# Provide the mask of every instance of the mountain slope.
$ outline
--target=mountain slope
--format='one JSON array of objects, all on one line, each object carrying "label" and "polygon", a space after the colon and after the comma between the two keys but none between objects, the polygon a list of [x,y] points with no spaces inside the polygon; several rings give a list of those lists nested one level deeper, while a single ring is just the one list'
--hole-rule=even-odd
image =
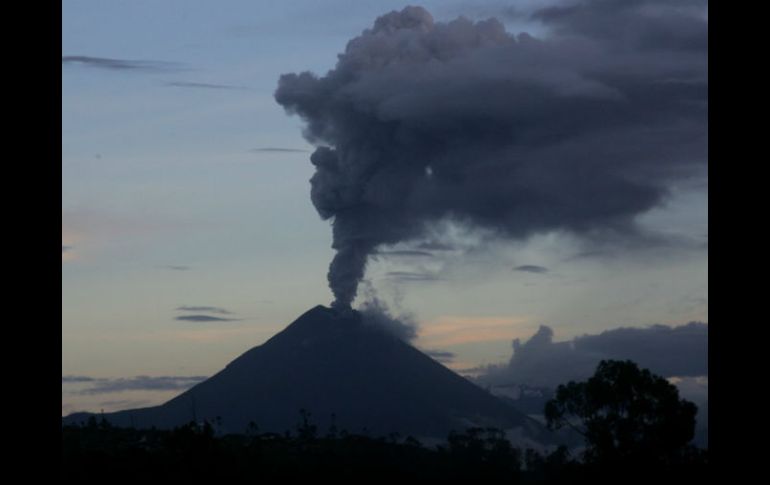
[{"label": "mountain slope", "polygon": [[[104,414],[107,420],[118,426],[127,426],[168,428],[190,422],[194,415],[197,420],[221,418],[222,427],[229,432],[243,432],[252,421],[263,431],[282,432],[293,429],[300,422],[300,408],[311,412],[311,420],[323,433],[333,422],[338,428],[354,432],[368,431],[376,436],[395,432],[419,436],[445,438],[451,429],[460,430],[468,426],[523,427],[530,434],[547,435],[539,425],[513,408],[404,342],[362,321],[360,314],[354,311],[343,314],[318,305],[263,344],[244,353],[215,375],[160,406]],[[81,422],[87,415],[80,413],[63,418],[66,423]]]}]

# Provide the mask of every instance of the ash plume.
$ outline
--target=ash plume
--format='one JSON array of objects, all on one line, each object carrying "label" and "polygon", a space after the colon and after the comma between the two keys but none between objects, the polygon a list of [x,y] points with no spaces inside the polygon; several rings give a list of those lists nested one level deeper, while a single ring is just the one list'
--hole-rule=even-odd
[{"label": "ash plume", "polygon": [[597,0],[537,11],[533,16],[552,33],[539,39],[524,33],[513,35],[496,18],[475,22],[462,17],[446,23],[436,22],[424,8],[409,7],[380,16],[370,28],[348,42],[335,67],[322,76],[307,72],[282,74],[274,98],[290,114],[299,115],[305,123],[304,137],[317,147],[310,159],[317,169],[311,180],[311,200],[322,218],[332,220],[334,257],[328,275],[336,306],[349,309],[364,275],[368,257],[380,247],[423,238],[428,227],[446,219],[489,231],[501,238],[523,239],[542,232],[565,231],[587,238],[634,238],[641,235],[634,218],[664,202],[671,187],[680,179],[705,175],[707,120],[707,2],[694,1],[679,9],[679,2],[655,0],[620,2]]},{"label": "ash plume", "polygon": [[[378,329],[383,332],[408,343],[416,339],[418,334],[416,318],[412,314],[401,311],[396,314],[389,309],[387,304],[377,294],[377,290],[367,281],[363,281],[363,301],[360,306],[359,310],[363,323]],[[398,302],[396,305],[398,311]]]}]

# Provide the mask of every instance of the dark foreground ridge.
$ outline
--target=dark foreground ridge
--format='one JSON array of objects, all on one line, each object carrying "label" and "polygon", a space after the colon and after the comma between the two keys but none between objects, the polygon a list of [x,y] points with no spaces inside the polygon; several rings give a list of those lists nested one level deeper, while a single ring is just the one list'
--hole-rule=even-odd
[{"label": "dark foreground ridge", "polygon": [[[104,414],[103,418],[113,426],[124,427],[169,429],[195,422],[217,422],[222,433],[245,433],[252,423],[265,432],[282,433],[295,427],[299,410],[305,410],[319,430],[334,428],[381,437],[395,433],[423,438],[445,439],[449,433],[475,427],[504,429],[520,428],[522,434],[541,443],[553,443],[553,434],[511,406],[443,366],[415,348],[376,327],[364,322],[357,311],[331,309],[319,305],[307,312],[262,345],[253,348],[236,359],[215,375],[162,405]],[[84,424],[92,414],[76,413],[63,418],[64,425]]]},{"label": "dark foreground ridge", "polygon": [[61,476],[65,483],[104,481],[105,477],[153,483],[166,479],[173,483],[210,481],[214,483],[301,483],[317,483],[321,480],[331,480],[335,483],[392,483],[396,479],[431,483],[497,483],[516,484],[567,483],[614,484],[651,484],[664,477],[675,483],[706,483],[708,457],[706,452],[694,450],[673,461],[664,461],[632,458],[618,463],[587,463],[577,460],[563,447],[544,454],[531,449],[513,447],[498,429],[475,429],[450,434],[446,443],[437,447],[426,447],[413,438],[396,436],[376,438],[340,432],[320,433],[308,420],[301,420],[292,434],[261,433],[254,429],[249,434],[216,436],[212,426],[190,424],[171,430],[142,430],[112,427],[92,416],[85,426],[62,426],[62,459]]}]

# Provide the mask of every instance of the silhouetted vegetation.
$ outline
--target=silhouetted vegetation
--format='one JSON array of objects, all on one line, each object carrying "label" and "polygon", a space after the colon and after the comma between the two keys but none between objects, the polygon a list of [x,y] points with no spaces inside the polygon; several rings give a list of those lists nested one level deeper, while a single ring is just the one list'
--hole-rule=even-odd
[{"label": "silhouetted vegetation", "polygon": [[570,382],[557,388],[555,397],[545,404],[545,416],[550,429],[569,427],[585,437],[587,447],[584,456],[585,462],[606,464],[642,460],[647,462],[672,463],[687,457],[692,450],[689,444],[694,436],[697,409],[696,405],[679,397],[677,388],[662,377],[657,376],[629,361],[601,361],[594,375],[585,382]]},{"label": "silhouetted vegetation", "polygon": [[65,480],[184,479],[246,480],[250,483],[284,481],[288,479],[316,479],[353,480],[367,482],[398,478],[414,480],[459,480],[471,483],[640,483],[654,479],[686,479],[688,483],[703,479],[707,470],[707,451],[694,448],[689,444],[694,424],[694,405],[680,399],[670,384],[629,362],[606,361],[600,364],[595,375],[585,383],[570,383],[559,387],[554,398],[546,405],[546,416],[550,427],[573,426],[586,437],[585,451],[572,454],[563,446],[545,453],[513,447],[501,429],[475,428],[451,433],[442,445],[427,448],[412,436],[402,437],[396,434],[378,438],[349,433],[334,426],[325,432],[319,432],[309,412],[301,409],[296,430],[281,434],[261,432],[255,422],[242,434],[217,435],[217,422],[192,423],[172,430],[116,428],[103,419],[93,417],[81,426],[62,426],[62,476]]}]

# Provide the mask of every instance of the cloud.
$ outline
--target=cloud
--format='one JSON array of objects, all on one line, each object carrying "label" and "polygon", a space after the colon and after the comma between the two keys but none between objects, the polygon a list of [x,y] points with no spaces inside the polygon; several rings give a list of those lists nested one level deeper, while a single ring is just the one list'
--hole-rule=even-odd
[{"label": "cloud", "polygon": [[103,408],[107,408],[111,412],[127,409],[136,409],[141,407],[145,407],[152,403],[147,400],[123,399],[119,400],[109,400],[100,402],[99,406]]},{"label": "cloud", "polygon": [[250,152],[261,153],[307,153],[309,150],[292,148],[272,147],[262,147],[260,148],[256,148],[249,150]]},{"label": "cloud", "polygon": [[452,251],[457,250],[455,246],[437,241],[425,241],[417,245],[418,248],[429,251]]},{"label": "cloud", "polygon": [[417,337],[417,325],[413,316],[409,314],[405,314],[394,316],[383,301],[376,296],[375,290],[371,286],[367,285],[365,289],[366,299],[362,304],[358,310],[362,316],[362,320],[365,324],[373,326],[408,343]]},{"label": "cloud", "polygon": [[219,322],[234,321],[238,321],[241,319],[232,318],[228,318],[216,317],[208,315],[203,315],[197,314],[195,315],[184,315],[175,317],[175,320],[181,321],[202,322]]},{"label": "cloud", "polygon": [[105,212],[99,209],[89,208],[74,210],[62,210],[62,245],[73,249],[62,253],[63,260],[72,260],[77,258],[87,258],[93,261],[93,258],[112,257],[119,259],[126,256],[123,246],[128,245],[132,247],[145,244],[162,234],[176,233],[190,230],[192,226],[189,222],[167,216],[158,211],[148,215],[146,214],[139,215],[126,212]]},{"label": "cloud", "polygon": [[443,24],[419,7],[409,7],[380,16],[370,28],[348,42],[336,65],[322,76],[307,72],[283,74],[274,98],[290,114],[298,115],[305,123],[304,137],[317,147],[309,159],[316,169],[311,181],[311,199],[322,219],[332,220],[334,257],[328,275],[336,306],[349,306],[365,273],[368,256],[381,247],[423,238],[431,224],[450,219],[504,239],[523,240],[547,232],[566,232],[590,241],[652,241],[636,219],[665,203],[676,183],[705,176],[707,156],[707,20],[697,12],[708,3],[648,0],[621,2],[588,0],[577,5],[541,10],[534,15],[550,34],[541,38],[509,33],[496,18],[475,22],[462,17]]},{"label": "cloud", "polygon": [[707,0],[647,0],[623,2],[617,2],[602,0],[595,0],[578,3],[545,7],[532,13],[531,18],[538,20],[560,33],[583,36],[605,42],[621,39],[627,44],[640,51],[658,51],[662,50],[704,52],[707,48]]},{"label": "cloud", "polygon": [[592,375],[601,359],[631,360],[655,373],[666,377],[675,376],[708,376],[708,324],[692,322],[685,325],[673,327],[662,325],[655,325],[644,328],[618,328],[605,331],[595,335],[583,335],[569,341],[553,342],[553,332],[548,326],[541,326],[531,338],[523,343],[518,339],[513,340],[513,355],[507,365],[490,366],[485,374],[479,377],[480,381],[489,384],[521,384],[551,387],[573,380],[582,380]]},{"label": "cloud", "polygon": [[220,314],[231,314],[233,313],[221,307],[207,306],[181,306],[176,308],[177,311],[187,311],[200,312]]},{"label": "cloud", "polygon": [[515,271],[519,271],[539,274],[543,274],[549,272],[548,268],[542,266],[534,265],[522,265],[514,268]]},{"label": "cloud", "polygon": [[87,376],[67,375],[62,377],[62,383],[74,383],[91,382],[97,380],[93,378]]},{"label": "cloud", "polygon": [[479,342],[497,341],[511,338],[522,333],[522,329],[530,327],[530,321],[528,317],[516,316],[475,316],[445,315],[422,324],[419,334],[419,341],[425,347],[444,347]]},{"label": "cloud", "polygon": [[218,84],[204,83],[192,82],[178,81],[176,82],[168,82],[164,85],[171,87],[192,88],[214,89],[233,90],[243,90],[248,88],[241,86]]},{"label": "cloud", "polygon": [[72,248],[72,246],[62,245],[62,253],[64,253],[70,251]]},{"label": "cloud", "polygon": [[[208,378],[204,376],[160,376],[156,377],[144,376],[130,377],[132,378],[103,379],[89,378],[91,380],[85,381],[66,381],[69,382],[88,382],[91,387],[77,391],[77,394],[86,395],[102,394],[126,391],[133,391],[137,390],[152,391],[185,390]],[[64,375],[62,379],[65,383]]]},{"label": "cloud", "polygon": [[442,279],[434,274],[428,273],[424,273],[401,271],[392,271],[386,273],[386,277],[390,279],[404,282],[409,281],[438,281]]},{"label": "cloud", "polygon": [[190,266],[182,265],[164,265],[159,267],[163,268],[176,271],[187,271],[191,269],[191,267]]},{"label": "cloud", "polygon": [[453,352],[437,350],[423,350],[423,354],[424,353],[440,363],[450,363],[454,360],[456,356]]},{"label": "cloud", "polygon": [[181,306],[174,309],[177,311],[200,312],[198,314],[178,316],[174,319],[180,321],[203,322],[216,322],[237,321],[242,320],[237,318],[229,318],[213,316],[200,313],[204,313],[220,315],[232,315],[233,313],[221,307],[207,306]]},{"label": "cloud", "polygon": [[388,256],[421,257],[433,257],[432,253],[426,251],[416,250],[380,250],[373,252],[373,256]]},{"label": "cloud", "polygon": [[177,63],[161,61],[143,60],[131,60],[82,56],[62,56],[62,64],[73,64],[91,67],[113,70],[134,70],[157,71],[169,71],[181,69],[181,65]]}]

